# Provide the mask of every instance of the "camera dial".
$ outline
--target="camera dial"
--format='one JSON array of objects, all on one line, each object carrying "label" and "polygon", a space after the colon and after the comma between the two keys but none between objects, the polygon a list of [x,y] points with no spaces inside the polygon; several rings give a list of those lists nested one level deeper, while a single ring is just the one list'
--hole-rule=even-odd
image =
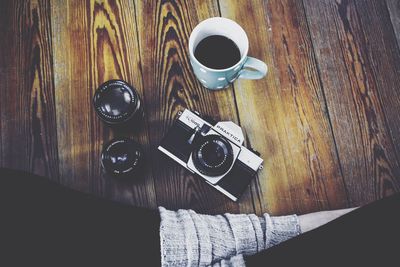
[{"label": "camera dial", "polygon": [[226,139],[221,136],[217,135],[208,135],[200,138],[196,141],[195,147],[192,153],[192,157],[193,163],[197,170],[201,173],[208,176],[219,176],[225,174],[229,170],[233,163],[233,152],[231,144]]}]

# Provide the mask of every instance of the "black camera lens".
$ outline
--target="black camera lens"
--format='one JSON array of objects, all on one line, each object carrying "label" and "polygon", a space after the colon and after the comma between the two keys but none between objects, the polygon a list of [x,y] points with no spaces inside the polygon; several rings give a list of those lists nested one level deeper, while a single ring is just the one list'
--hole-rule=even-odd
[{"label": "black camera lens", "polygon": [[233,153],[231,144],[227,140],[222,137],[218,135],[207,135],[196,142],[195,148],[192,153],[192,157],[193,163],[199,172],[205,175],[212,176],[219,176],[227,172],[230,168],[233,162]]},{"label": "black camera lens", "polygon": [[141,167],[143,163],[143,157],[144,153],[140,145],[134,141],[127,138],[121,139],[114,139],[105,145],[102,152],[101,157],[101,163],[106,173],[110,175],[115,176],[122,177],[129,176],[136,173]]},{"label": "black camera lens", "polygon": [[110,125],[123,124],[130,122],[138,122],[143,116],[143,107],[138,93],[134,88],[124,81],[120,80],[110,80],[99,86],[94,95],[93,102],[95,109],[99,117],[105,122]]}]

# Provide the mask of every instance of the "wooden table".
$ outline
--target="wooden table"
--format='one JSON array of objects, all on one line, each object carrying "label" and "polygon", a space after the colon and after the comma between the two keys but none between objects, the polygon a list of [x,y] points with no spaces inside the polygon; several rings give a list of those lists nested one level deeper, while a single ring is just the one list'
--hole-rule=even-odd
[{"label": "wooden table", "polygon": [[[400,2],[392,0],[347,1],[291,0],[250,1],[220,0],[194,1],[94,1],[35,0],[29,1],[2,0],[0,6],[0,166],[25,170],[46,176],[67,186],[115,200],[152,208],[161,205],[171,208],[191,208],[201,212],[270,212],[274,214],[300,213],[365,204],[400,190]],[[156,147],[171,125],[177,113],[185,108],[196,110],[220,120],[232,120],[243,127],[247,136],[246,145],[260,151],[265,161],[264,168],[236,204],[159,153]],[[247,32],[250,42],[249,55],[265,60],[269,67],[268,77],[258,81],[238,80],[227,90],[212,92],[202,88],[191,70],[188,53],[188,39],[192,29],[202,20],[215,16],[223,16],[237,21]],[[103,82],[114,78],[124,79],[136,87],[144,100],[146,114],[145,125],[130,135],[144,145],[147,156],[146,176],[139,180],[120,181],[103,176],[98,158],[103,144],[117,134],[98,120],[94,112],[91,101],[96,87]]]}]

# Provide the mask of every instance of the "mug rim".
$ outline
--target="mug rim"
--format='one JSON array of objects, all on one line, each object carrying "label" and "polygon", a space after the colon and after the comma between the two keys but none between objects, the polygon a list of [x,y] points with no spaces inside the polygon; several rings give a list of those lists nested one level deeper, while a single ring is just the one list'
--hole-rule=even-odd
[{"label": "mug rim", "polygon": [[[198,64],[206,70],[216,72],[224,72],[235,68],[243,63],[243,62],[247,57],[249,47],[249,43],[247,35],[243,28],[236,22],[230,19],[222,17],[212,17],[202,21],[198,24],[195,27],[192,31],[189,38],[189,50],[190,58],[193,59]],[[193,46],[194,41],[193,38],[193,34],[198,32],[200,28],[201,24],[208,22],[213,20],[223,20],[235,24],[243,31],[247,46],[243,55],[239,61],[234,65],[228,68],[222,69],[216,69],[210,68],[200,63],[194,55]]]}]

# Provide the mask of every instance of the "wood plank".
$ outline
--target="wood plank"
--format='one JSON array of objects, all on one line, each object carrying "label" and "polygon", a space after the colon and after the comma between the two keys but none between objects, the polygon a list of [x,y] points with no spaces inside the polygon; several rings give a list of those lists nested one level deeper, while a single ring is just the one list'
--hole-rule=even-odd
[{"label": "wood plank", "polygon": [[248,34],[250,45],[249,55],[265,61],[270,68],[266,78],[255,81],[239,80],[234,84],[241,122],[246,130],[252,146],[260,151],[265,160],[265,165],[258,182],[253,189],[255,195],[259,195],[261,209],[276,214],[303,213],[317,210],[343,207],[347,205],[347,199],[334,144],[321,86],[302,4],[298,1],[249,1],[236,6],[235,1],[220,0],[222,15],[238,22]]},{"label": "wood plank", "polygon": [[[387,139],[381,141],[391,149],[390,155],[386,155],[381,151],[380,147],[374,147],[379,163],[376,170],[381,172],[380,187],[377,197],[380,198],[400,191],[400,92],[399,88],[400,80],[400,51],[393,28],[387,8],[384,1],[362,1],[355,1],[351,3],[350,8],[356,8],[360,20],[359,23],[362,29],[359,33],[365,36],[360,36],[360,40],[365,42],[366,45],[364,49],[371,66],[370,72],[375,80],[378,99],[384,114],[385,124],[381,126],[387,131]],[[398,31],[397,36],[400,34]]]},{"label": "wood plank", "polygon": [[[140,206],[155,207],[155,200],[154,187],[151,169],[147,166],[146,175],[135,180],[121,181],[107,177],[102,173],[100,163],[100,155],[103,143],[108,142],[112,137],[121,133],[115,133],[98,119],[92,106],[92,98],[95,90],[102,83],[110,79],[122,79],[135,86],[142,95],[144,94],[142,83],[140,59],[138,49],[137,32],[134,15],[135,11],[133,3],[126,1],[60,1],[52,1],[52,22],[54,50],[54,60],[58,133],[61,181],[65,184],[76,189],[93,193],[116,200],[134,204]],[[135,133],[135,139],[145,145],[145,152],[149,152],[150,147],[146,124]]]},{"label": "wood plank", "polygon": [[[398,175],[399,163],[390,133],[379,94],[383,91],[387,90],[393,93],[397,90],[392,86],[385,89],[377,83],[375,67],[368,53],[377,48],[376,44],[381,44],[384,49],[389,39],[381,38],[382,24],[377,13],[368,11],[365,7],[355,6],[354,2],[311,1],[305,0],[304,4],[315,50],[337,147],[351,206],[362,205],[399,190]],[[389,63],[380,71],[381,78],[387,77],[382,71],[390,73],[397,70],[397,66]],[[357,9],[368,15],[369,25],[365,25],[366,20],[360,21],[357,13]],[[369,27],[374,27],[367,34],[368,40],[364,38],[363,31]],[[381,52],[393,55],[393,50],[380,49]],[[383,103],[394,108],[389,99]]]},{"label": "wood plank", "polygon": [[0,166],[28,171],[37,174],[46,176],[54,180],[58,180],[58,167],[57,144],[54,95],[53,72],[51,59],[52,47],[50,36],[51,30],[49,12],[50,8],[48,0],[38,1],[2,1],[0,12],[0,112],[1,116],[0,125]]},{"label": "wood plank", "polygon": [[193,176],[176,163],[164,157],[155,149],[172,124],[177,112],[186,108],[196,110],[205,115],[212,115],[217,120],[232,120],[237,122],[236,111],[232,89],[215,92],[211,92],[202,87],[193,74],[189,61],[188,51],[188,41],[191,31],[197,23],[206,18],[219,15],[217,2],[213,1],[135,1],[136,7],[136,16],[138,24],[144,83],[146,89],[145,100],[149,122],[150,138],[155,150],[152,157],[154,168],[158,204],[171,208],[191,208],[201,212],[215,213],[228,211],[237,212],[238,206],[199,178]]},{"label": "wood plank", "polygon": [[400,46],[400,1],[396,0],[386,0],[387,7],[390,15],[390,17],[396,37],[398,46]]}]

